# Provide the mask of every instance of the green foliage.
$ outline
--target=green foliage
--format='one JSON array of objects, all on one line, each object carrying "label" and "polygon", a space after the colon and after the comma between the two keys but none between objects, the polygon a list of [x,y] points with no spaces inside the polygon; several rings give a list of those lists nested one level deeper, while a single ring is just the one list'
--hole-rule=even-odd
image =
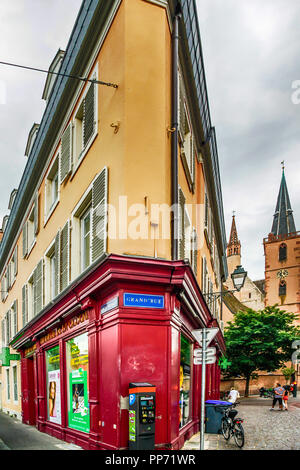
[{"label": "green foliage", "polygon": [[241,376],[249,380],[254,373],[262,370],[270,372],[277,370],[290,360],[293,352],[291,348],[293,341],[300,338],[300,327],[293,325],[297,317],[295,314],[280,310],[276,304],[275,306],[266,308],[260,311],[256,311],[249,309],[245,312],[239,312],[235,314],[233,323],[230,321],[224,333],[227,351],[226,355],[231,364],[226,372],[226,376]]},{"label": "green foliage", "polygon": [[291,376],[295,373],[295,369],[292,367],[286,367],[281,370],[281,371],[285,378],[286,382],[288,382],[291,378]]}]

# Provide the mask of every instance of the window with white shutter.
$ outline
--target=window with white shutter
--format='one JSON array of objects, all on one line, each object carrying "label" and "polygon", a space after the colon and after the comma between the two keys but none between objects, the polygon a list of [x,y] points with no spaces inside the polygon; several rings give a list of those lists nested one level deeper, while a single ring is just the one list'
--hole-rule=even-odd
[{"label": "window with white shutter", "polygon": [[[74,172],[84,156],[97,133],[97,88],[95,84],[91,83],[86,90],[85,94],[76,110],[74,120],[74,135],[73,140],[74,144],[73,159],[73,170]],[[97,79],[96,74],[94,74],[92,79]]]},{"label": "window with white shutter", "polygon": [[70,173],[72,166],[72,122],[67,127],[62,136],[61,140],[61,144],[60,167],[60,184],[62,184]]},{"label": "window with white shutter", "polygon": [[179,136],[181,147],[181,155],[182,161],[189,185],[190,189],[193,190],[195,181],[195,155],[194,140],[192,126],[190,117],[187,106],[187,102],[185,98],[185,94],[183,80],[179,73]]},{"label": "window with white shutter", "polygon": [[178,223],[179,227],[178,234],[178,251],[179,259],[184,259],[185,255],[185,197],[180,187],[179,189],[178,201],[179,205],[179,212]]},{"label": "window with white shutter", "polygon": [[197,233],[195,228],[194,227],[192,231],[191,244],[191,262],[192,268],[196,276],[197,276],[198,262],[198,240]]},{"label": "window with white shutter", "polygon": [[22,322],[23,328],[28,322],[28,287],[26,283],[22,288]]},{"label": "window with white shutter", "polygon": [[23,258],[25,258],[27,256],[28,252],[28,224],[27,221],[24,225],[22,233],[23,247]]},{"label": "window with white shutter", "polygon": [[63,228],[60,233],[60,291],[62,291],[68,286],[69,282],[69,222],[68,220]]},{"label": "window with white shutter", "polygon": [[108,194],[108,170],[106,166],[94,180],[92,190],[92,262],[96,261],[107,249],[107,216]]},{"label": "window with white shutter", "polygon": [[12,329],[12,335],[13,337],[17,334],[18,330],[18,319],[17,304],[17,300],[15,300],[13,304],[11,309],[12,319],[13,328]]},{"label": "window with white shutter", "polygon": [[33,307],[34,305],[33,312],[34,316],[35,316],[42,310],[43,306],[43,260],[41,260],[37,265],[35,270],[33,274]]}]

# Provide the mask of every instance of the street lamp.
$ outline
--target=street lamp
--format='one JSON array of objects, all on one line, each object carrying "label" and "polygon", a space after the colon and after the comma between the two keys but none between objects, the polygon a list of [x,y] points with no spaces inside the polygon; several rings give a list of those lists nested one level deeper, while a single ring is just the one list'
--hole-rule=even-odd
[{"label": "street lamp", "polygon": [[238,265],[235,270],[231,275],[234,287],[235,287],[236,291],[240,291],[241,289],[244,285],[247,275],[247,273],[241,265]]},{"label": "street lamp", "polygon": [[222,321],[223,313],[223,299],[225,294],[230,293],[239,292],[242,288],[244,285],[247,275],[247,273],[241,265],[238,265],[234,271],[231,275],[231,276],[235,290],[223,290],[223,286],[221,283],[221,292],[216,292],[204,293],[203,295],[208,298],[208,302],[211,303],[211,299],[221,299],[221,305],[220,318]]}]

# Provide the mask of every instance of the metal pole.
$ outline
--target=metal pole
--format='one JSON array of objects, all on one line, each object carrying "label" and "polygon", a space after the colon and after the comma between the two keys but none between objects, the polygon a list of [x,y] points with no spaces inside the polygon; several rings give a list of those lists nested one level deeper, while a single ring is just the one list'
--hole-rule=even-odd
[{"label": "metal pole", "polygon": [[204,435],[205,413],[205,392],[206,370],[206,329],[204,328],[202,332],[202,369],[201,390],[201,411],[200,432],[200,450],[204,450]]}]

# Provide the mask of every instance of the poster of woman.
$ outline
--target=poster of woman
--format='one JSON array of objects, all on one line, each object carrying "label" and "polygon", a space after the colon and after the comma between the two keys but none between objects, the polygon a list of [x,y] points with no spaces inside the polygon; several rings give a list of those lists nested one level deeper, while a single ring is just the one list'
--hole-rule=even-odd
[{"label": "poster of woman", "polygon": [[50,422],[55,422],[53,423],[61,424],[61,408],[60,385],[60,370],[55,370],[57,371],[52,371],[48,373],[48,412],[49,416],[48,417]]}]

